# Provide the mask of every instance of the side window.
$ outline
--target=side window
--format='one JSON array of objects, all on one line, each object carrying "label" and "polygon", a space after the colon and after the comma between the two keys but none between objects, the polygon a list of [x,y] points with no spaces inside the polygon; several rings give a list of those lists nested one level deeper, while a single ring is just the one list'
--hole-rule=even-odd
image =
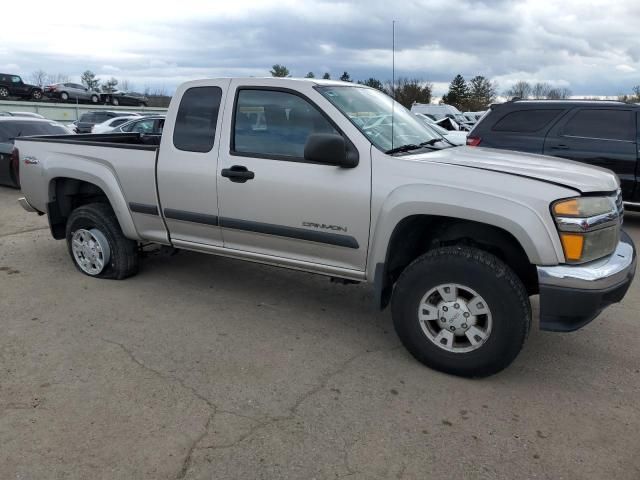
[{"label": "side window", "polygon": [[131,130],[132,132],[141,133],[145,134],[150,133],[154,130],[153,129],[154,120],[143,120],[136,123],[135,124]]},{"label": "side window", "polygon": [[174,146],[179,150],[204,153],[210,151],[214,144],[218,116],[222,94],[222,90],[218,87],[194,87],[189,89],[183,94],[178,111],[174,128],[173,139]]},{"label": "side window", "polygon": [[18,76],[12,76],[11,79],[12,83],[13,83],[17,84],[22,82],[20,77]]},{"label": "side window", "polygon": [[530,133],[539,131],[548,126],[552,121],[556,119],[563,110],[559,109],[530,109],[511,112],[499,120],[492,128],[493,131],[509,132]]},{"label": "side window", "polygon": [[301,97],[290,93],[278,91],[243,89],[239,91],[236,103],[233,148],[235,152],[260,156],[284,156],[293,159],[302,159],[304,155],[304,147],[309,135],[316,133],[338,133],[335,129],[315,107]]},{"label": "side window", "polygon": [[131,119],[116,119],[111,122],[111,126],[113,127],[117,127],[130,120]]},{"label": "side window", "polygon": [[562,130],[563,135],[568,136],[629,141],[635,141],[635,125],[633,112],[629,110],[584,109],[577,112],[567,123]]}]

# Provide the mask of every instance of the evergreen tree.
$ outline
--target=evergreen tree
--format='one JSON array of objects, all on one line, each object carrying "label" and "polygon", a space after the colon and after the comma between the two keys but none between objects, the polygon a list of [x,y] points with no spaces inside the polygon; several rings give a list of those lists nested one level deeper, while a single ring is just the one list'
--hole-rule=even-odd
[{"label": "evergreen tree", "polygon": [[379,80],[375,78],[371,77],[366,80],[362,81],[358,81],[358,84],[360,84],[374,88],[384,92],[385,90],[384,84]]},{"label": "evergreen tree", "polygon": [[471,111],[479,111],[484,110],[496,101],[496,86],[484,76],[475,76],[469,83],[469,95],[466,107]]},{"label": "evergreen tree", "polygon": [[314,73],[310,71],[311,72],[308,72],[305,76],[305,78],[315,78],[315,77]]},{"label": "evergreen tree", "polygon": [[331,77],[329,73],[327,72],[325,72],[322,77],[322,79],[328,80],[332,78]]},{"label": "evergreen tree", "polygon": [[340,78],[341,81],[348,82],[352,82],[352,80],[350,76],[347,71],[344,71]]},{"label": "evergreen tree", "polygon": [[442,102],[448,105],[452,105],[461,110],[466,110],[466,106],[469,100],[469,88],[462,75],[458,74],[452,81],[450,84],[448,93],[442,97]]},{"label": "evergreen tree", "polygon": [[291,74],[290,73],[289,69],[283,65],[278,64],[274,64],[271,71],[270,72],[273,78],[274,77],[287,77]]}]

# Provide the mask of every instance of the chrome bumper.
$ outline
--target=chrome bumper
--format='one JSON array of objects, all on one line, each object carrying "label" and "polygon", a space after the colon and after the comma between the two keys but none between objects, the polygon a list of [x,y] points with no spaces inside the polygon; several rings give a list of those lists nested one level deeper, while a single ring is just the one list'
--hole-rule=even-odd
[{"label": "chrome bumper", "polygon": [[610,304],[621,301],[631,284],[635,274],[637,259],[636,250],[632,240],[626,233],[622,232],[620,241],[614,253],[608,257],[581,265],[542,266],[537,268],[540,294],[540,326],[542,330],[561,331],[572,331],[580,328],[598,316],[600,312]]},{"label": "chrome bumper", "polygon": [[622,232],[620,241],[614,253],[608,257],[580,265],[537,266],[539,285],[545,285],[588,290],[601,290],[613,287],[625,281],[629,276],[633,277],[635,271],[637,260],[635,247],[632,240],[626,232]]},{"label": "chrome bumper", "polygon": [[36,213],[40,213],[39,211],[32,206],[31,205],[25,197],[19,197],[18,202],[22,208],[28,212]]}]

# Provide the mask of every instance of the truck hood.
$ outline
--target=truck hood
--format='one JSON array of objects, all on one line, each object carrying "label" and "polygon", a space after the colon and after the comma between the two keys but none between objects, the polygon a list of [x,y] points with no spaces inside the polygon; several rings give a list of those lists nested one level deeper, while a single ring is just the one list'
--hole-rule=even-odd
[{"label": "truck hood", "polygon": [[492,171],[518,176],[531,178],[571,188],[583,193],[596,192],[609,192],[616,191],[619,187],[619,182],[617,176],[609,170],[573,161],[548,156],[479,147],[466,147],[450,148],[431,153],[416,155],[416,160],[447,164]]}]

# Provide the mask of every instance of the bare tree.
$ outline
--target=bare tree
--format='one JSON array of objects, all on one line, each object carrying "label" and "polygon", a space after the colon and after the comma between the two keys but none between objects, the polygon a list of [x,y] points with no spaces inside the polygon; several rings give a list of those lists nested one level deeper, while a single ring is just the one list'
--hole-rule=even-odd
[{"label": "bare tree", "polygon": [[505,97],[506,95],[509,99],[520,98],[525,99],[531,96],[532,88],[530,84],[526,81],[518,81],[510,88],[505,92]]},{"label": "bare tree", "polygon": [[31,73],[30,79],[32,83],[40,87],[44,86],[46,82],[48,77],[47,73],[43,70],[39,69]]},{"label": "bare tree", "polygon": [[120,86],[120,90],[127,92],[131,91],[132,86],[131,86],[130,82],[126,79],[122,80],[119,84]]},{"label": "bare tree", "polygon": [[554,88],[550,89],[548,93],[546,98],[554,100],[566,99],[571,96],[571,90],[565,87],[561,88]]},{"label": "bare tree", "polygon": [[533,85],[531,90],[531,94],[534,99],[543,99],[547,98],[552,88],[550,84],[546,82],[538,82]]},{"label": "bare tree", "polygon": [[51,84],[64,83],[68,83],[70,80],[68,75],[60,73],[56,73],[58,74],[51,74],[47,76],[47,78],[46,83]]}]

